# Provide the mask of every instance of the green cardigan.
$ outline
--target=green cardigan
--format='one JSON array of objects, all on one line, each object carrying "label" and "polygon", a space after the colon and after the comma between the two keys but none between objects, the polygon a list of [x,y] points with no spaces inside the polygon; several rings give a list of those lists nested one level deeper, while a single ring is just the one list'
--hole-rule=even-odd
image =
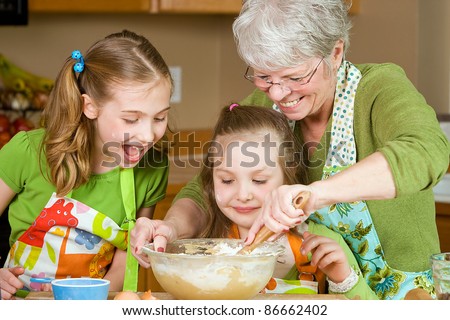
[{"label": "green cardigan", "polygon": [[[386,261],[391,267],[404,271],[422,271],[429,268],[429,256],[433,253],[440,252],[439,241],[435,219],[435,204],[432,189],[445,173],[449,164],[450,144],[440,127],[434,110],[426,102],[423,96],[418,92],[400,67],[392,64],[364,64],[355,66],[363,73],[355,96],[354,127],[358,161],[377,151],[383,153],[391,168],[395,182],[397,194],[395,199],[388,200],[366,201],[377,233],[384,250]],[[320,161],[321,166],[308,169],[308,177],[310,182],[320,180],[330,141],[331,116],[325,133],[321,140],[321,144],[325,148],[318,148],[310,161]],[[180,191],[174,201],[186,197],[195,201],[200,207],[204,208],[199,181],[195,178]],[[256,89],[252,94],[242,101],[241,105],[256,105],[272,107],[273,103],[264,93]],[[301,121],[297,121],[295,131],[301,136],[299,128]]]}]

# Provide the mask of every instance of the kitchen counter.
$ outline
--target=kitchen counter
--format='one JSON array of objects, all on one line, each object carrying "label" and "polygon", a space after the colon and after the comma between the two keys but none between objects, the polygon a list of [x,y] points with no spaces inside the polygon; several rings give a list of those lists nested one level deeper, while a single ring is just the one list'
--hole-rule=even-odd
[{"label": "kitchen counter", "polygon": [[446,203],[450,203],[450,173],[446,173],[448,174],[445,174],[441,181],[433,188],[436,203],[437,202]]},{"label": "kitchen counter", "polygon": [[[334,294],[259,294],[249,300],[348,300],[344,295]],[[414,289],[408,292],[405,297],[405,300],[432,300],[432,298],[424,289],[418,288],[419,289]],[[52,292],[31,292],[24,300],[53,300],[53,296]],[[164,292],[153,292],[151,294],[159,300],[174,300],[173,296],[168,293]],[[108,296],[108,300],[113,300],[117,292],[110,292]]]},{"label": "kitchen counter", "polygon": [[[259,294],[251,300],[348,300],[344,295],[324,294],[285,294]],[[24,300],[53,300],[53,292],[30,292]],[[152,295],[160,300],[174,300],[173,296],[168,293],[164,292],[152,292]],[[108,296],[108,300],[113,300],[117,292],[110,292]]]},{"label": "kitchen counter", "polygon": [[450,203],[436,202],[436,223],[438,231],[440,243],[441,252],[450,252],[450,231],[449,233],[450,227]]}]

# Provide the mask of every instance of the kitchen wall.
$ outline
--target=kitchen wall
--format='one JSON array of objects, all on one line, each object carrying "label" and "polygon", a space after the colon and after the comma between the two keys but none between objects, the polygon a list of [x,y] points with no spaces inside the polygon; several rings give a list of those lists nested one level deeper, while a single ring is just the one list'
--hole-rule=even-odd
[{"label": "kitchen wall", "polygon": [[230,101],[241,99],[252,86],[241,76],[246,67],[237,56],[231,32],[229,30],[233,18],[229,16],[185,15],[117,14],[30,14],[29,25],[25,27],[0,27],[0,52],[25,69],[44,76],[55,78],[62,64],[75,48],[85,52],[93,42],[109,34],[126,28],[144,35],[150,39],[171,66],[182,66],[182,102],[174,105],[171,117],[176,127],[180,129],[195,128],[207,128],[215,121],[217,108]]},{"label": "kitchen wall", "polygon": [[[240,100],[252,90],[252,85],[242,78],[245,66],[237,55],[231,31],[234,16],[187,15],[110,14],[30,14],[29,26],[21,27],[6,26],[0,27],[0,52],[25,69],[43,76],[54,78],[63,62],[75,48],[83,52],[96,40],[112,32],[127,28],[148,37],[159,50],[170,66],[182,66],[182,98],[181,103],[173,105],[172,120],[177,129],[199,129],[210,128],[215,121],[220,107],[231,102]],[[448,98],[448,85],[437,93],[429,88],[431,84],[422,66],[427,66],[429,61],[421,55],[421,40],[436,35],[435,31],[428,33],[430,26],[425,29],[418,28],[424,23],[420,18],[420,13],[441,0],[361,0],[359,14],[352,17],[354,24],[348,59],[356,63],[365,62],[395,62],[403,67],[413,83],[433,98],[438,94]],[[425,48],[435,53],[435,46]],[[427,78],[422,79],[422,72]],[[427,23],[435,21],[430,18]]]},{"label": "kitchen wall", "polygon": [[418,84],[422,92],[439,113],[450,114],[450,96],[449,92],[450,84],[450,1],[446,0],[423,0],[419,2],[420,17],[419,22],[421,27],[419,31],[419,40],[421,45],[421,49],[419,53],[419,74],[421,75]]}]

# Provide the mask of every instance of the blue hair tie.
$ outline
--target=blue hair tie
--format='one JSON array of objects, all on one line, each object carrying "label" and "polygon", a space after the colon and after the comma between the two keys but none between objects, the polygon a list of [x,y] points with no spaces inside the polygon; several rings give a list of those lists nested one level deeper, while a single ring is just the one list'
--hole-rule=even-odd
[{"label": "blue hair tie", "polygon": [[80,51],[78,50],[74,50],[71,55],[72,59],[76,59],[77,61],[77,62],[73,67],[74,71],[78,73],[81,73],[84,69],[84,60],[82,55]]}]

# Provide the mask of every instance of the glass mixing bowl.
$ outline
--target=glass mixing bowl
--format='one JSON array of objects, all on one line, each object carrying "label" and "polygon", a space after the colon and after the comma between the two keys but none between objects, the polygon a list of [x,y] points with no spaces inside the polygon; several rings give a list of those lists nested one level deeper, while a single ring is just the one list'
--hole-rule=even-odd
[{"label": "glass mixing bowl", "polygon": [[142,250],[148,255],[154,275],[163,289],[178,299],[186,299],[191,300],[200,299],[204,300],[249,299],[253,297],[261,291],[272,277],[278,256],[284,252],[284,246],[273,242],[266,242],[262,244],[249,254],[236,254],[243,246],[243,241],[234,239],[182,239],[168,244],[165,252],[158,252],[154,250],[153,244],[148,244]]}]

